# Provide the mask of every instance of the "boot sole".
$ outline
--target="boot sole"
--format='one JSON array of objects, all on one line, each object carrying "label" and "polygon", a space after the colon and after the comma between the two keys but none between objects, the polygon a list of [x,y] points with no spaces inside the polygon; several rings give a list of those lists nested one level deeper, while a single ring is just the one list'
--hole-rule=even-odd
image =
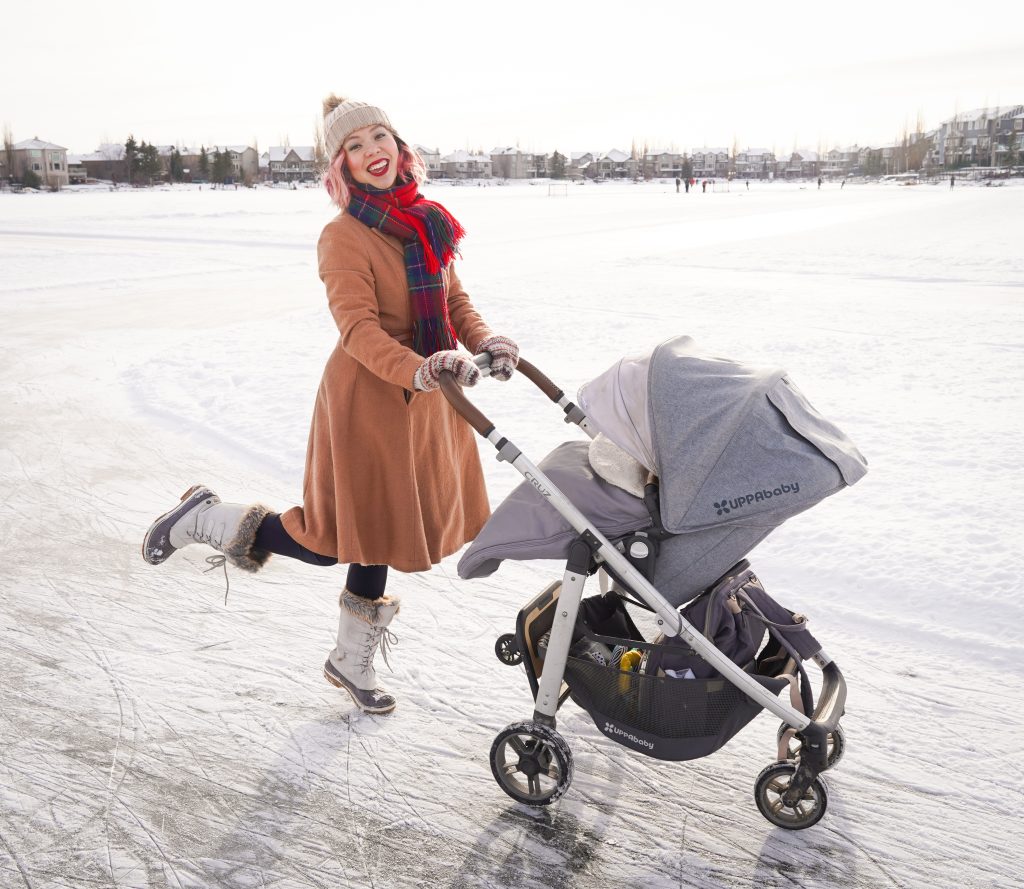
[{"label": "boot sole", "polygon": [[335,677],[324,668],[324,678],[331,684],[338,688],[345,690],[352,699],[357,708],[364,712],[371,713],[384,714],[392,712],[398,704],[392,704],[391,706],[379,708],[368,707],[360,703],[351,689],[346,684]]},{"label": "boot sole", "polygon": [[157,565],[165,561],[177,550],[167,542],[165,546],[157,547],[152,546],[153,538],[163,531],[165,538],[169,529],[180,516],[195,504],[188,503],[192,497],[199,491],[205,491],[211,496],[213,492],[203,485],[192,485],[181,497],[181,503],[157,518],[148,529],[142,543],[141,552],[143,558],[148,564]]}]

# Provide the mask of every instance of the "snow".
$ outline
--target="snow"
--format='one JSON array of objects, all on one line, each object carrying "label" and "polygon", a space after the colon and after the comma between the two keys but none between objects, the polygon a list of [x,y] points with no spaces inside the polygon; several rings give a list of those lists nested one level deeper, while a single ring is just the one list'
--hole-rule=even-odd
[{"label": "snow", "polygon": [[[205,573],[208,550],[192,546],[157,569],[140,560],[143,529],[195,480],[211,484],[228,500],[260,500],[283,510],[300,495],[306,432],[321,367],[336,338],[315,270],[315,238],[332,211],[318,190],[169,190],[0,195],[0,417],[0,559],[0,715],[0,886],[126,886],[779,887],[981,887],[1021,885],[1015,838],[1024,830],[1020,740],[1024,726],[1024,615],[1016,562],[1024,416],[1021,393],[1024,188],[752,184],[749,191],[677,194],[672,184],[570,186],[568,199],[547,199],[545,188],[428,188],[469,230],[460,274],[486,318],[569,393],[624,355],[681,332],[730,357],[785,367],[815,406],[847,432],[871,462],[866,480],[784,525],[751,554],[758,576],[781,602],[804,613],[849,682],[846,758],[826,776],[830,808],[819,826],[795,834],[771,828],[752,804],[753,778],[771,760],[777,720],[762,716],[713,757],[689,763],[658,763],[612,743],[570,702],[557,721],[575,756],[575,782],[552,809],[535,813],[510,801],[492,780],[487,755],[496,732],[533,711],[525,675],[496,661],[492,646],[525,601],[562,572],[557,563],[510,563],[486,581],[459,582],[453,556],[428,574],[393,575],[390,590],[404,597],[392,672],[381,670],[400,707],[390,718],[359,715],[319,674],[333,635],[341,572],[276,559],[257,577],[233,572],[226,606],[222,572]],[[535,459],[573,433],[553,406],[520,377],[504,385],[485,381],[470,394],[504,434]],[[481,451],[494,504],[520,481],[484,444]]]}]

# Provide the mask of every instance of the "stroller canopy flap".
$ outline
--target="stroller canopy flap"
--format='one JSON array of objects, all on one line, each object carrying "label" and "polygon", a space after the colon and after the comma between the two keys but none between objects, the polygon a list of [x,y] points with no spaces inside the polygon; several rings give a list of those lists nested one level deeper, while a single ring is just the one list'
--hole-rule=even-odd
[{"label": "stroller canopy flap", "polygon": [[[647,367],[647,385],[644,393],[649,441],[641,439],[642,423],[620,421],[623,416],[635,418],[639,410],[635,380],[622,373],[623,362],[580,390],[580,404],[603,433],[635,456],[647,449],[654,459],[653,468],[660,480],[662,524],[674,534],[725,524],[772,527],[863,476],[866,470],[865,460],[841,431],[815,411],[780,369],[754,367],[706,353],[689,337],[679,336],[660,344],[647,359],[631,359],[632,367]],[[629,387],[615,386],[624,376]]]},{"label": "stroller canopy flap", "polygon": [[655,460],[647,404],[648,377],[651,353],[638,357],[625,357],[602,374],[581,387],[578,393],[579,405],[605,436],[625,451],[649,470],[654,470]]}]

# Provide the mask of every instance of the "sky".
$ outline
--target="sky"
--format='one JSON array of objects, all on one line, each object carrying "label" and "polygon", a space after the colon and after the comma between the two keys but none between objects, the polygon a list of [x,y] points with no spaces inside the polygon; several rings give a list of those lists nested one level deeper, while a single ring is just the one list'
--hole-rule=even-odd
[{"label": "sky", "polygon": [[702,147],[808,148],[887,144],[921,120],[927,130],[961,110],[1024,103],[1024,3],[987,3],[984,15],[920,16],[920,3],[874,3],[815,9],[739,1],[704,21],[694,12],[684,21],[679,3],[653,2],[640,6],[472,4],[304,2],[300,13],[278,5],[206,9],[109,1],[97,16],[66,0],[52,0],[46,26],[0,37],[0,122],[9,125],[15,140],[38,137],[83,154],[105,141],[124,142],[129,133],[155,144],[254,144],[310,144],[322,97],[331,91],[382,106],[405,141],[447,151],[517,145],[530,152],[630,149],[632,144],[680,150]]}]

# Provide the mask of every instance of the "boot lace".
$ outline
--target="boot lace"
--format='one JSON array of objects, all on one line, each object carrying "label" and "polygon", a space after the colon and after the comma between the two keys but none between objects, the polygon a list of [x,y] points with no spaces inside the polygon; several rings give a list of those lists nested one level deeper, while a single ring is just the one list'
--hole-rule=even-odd
[{"label": "boot lace", "polygon": [[226,606],[230,587],[229,577],[226,567],[227,558],[221,554],[217,554],[208,557],[204,560],[211,566],[202,572],[208,573],[219,568],[223,568],[226,586],[225,591],[224,605]]},{"label": "boot lace", "polygon": [[364,650],[364,655],[361,665],[362,669],[367,670],[371,668],[375,653],[378,647],[387,668],[392,670],[388,657],[392,647],[397,643],[399,637],[386,626],[368,628],[367,636],[368,642]]}]

